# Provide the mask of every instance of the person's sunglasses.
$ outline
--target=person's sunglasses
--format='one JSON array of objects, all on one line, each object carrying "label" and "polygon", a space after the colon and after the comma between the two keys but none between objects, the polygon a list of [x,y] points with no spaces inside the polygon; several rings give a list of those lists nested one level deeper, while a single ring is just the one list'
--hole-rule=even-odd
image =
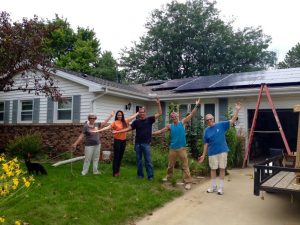
[{"label": "person's sunglasses", "polygon": [[208,119],[206,119],[207,122],[210,121],[214,120],[211,118]]},{"label": "person's sunglasses", "polygon": [[96,119],[96,117],[90,117],[87,119]]}]

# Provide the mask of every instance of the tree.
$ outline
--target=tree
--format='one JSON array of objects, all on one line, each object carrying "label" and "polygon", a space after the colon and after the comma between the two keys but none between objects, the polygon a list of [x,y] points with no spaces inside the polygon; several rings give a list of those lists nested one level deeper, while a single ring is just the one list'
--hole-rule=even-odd
[{"label": "tree", "polygon": [[[43,93],[47,96],[50,96],[55,98],[61,96],[58,88],[55,84],[52,74],[52,57],[44,47],[44,42],[47,36],[54,28],[53,26],[46,26],[43,21],[36,16],[32,19],[23,18],[22,22],[12,22],[9,14],[5,12],[1,12],[0,17],[0,91],[12,91],[19,90],[33,92],[37,95]],[[21,74],[23,83],[16,85],[13,78],[19,74]]]},{"label": "tree", "polygon": [[263,33],[262,28],[245,28],[241,30],[235,31],[232,26],[232,21],[226,23],[219,18],[219,12],[215,7],[216,2],[210,2],[206,0],[192,0],[185,3],[180,3],[173,1],[160,10],[157,9],[153,11],[150,19],[146,24],[147,33],[141,37],[139,42],[134,43],[133,47],[129,49],[124,49],[121,56],[120,65],[126,73],[126,80],[133,81],[143,82],[150,79],[170,79],[217,74],[251,71],[264,69],[274,64],[276,59],[276,53],[267,51],[271,38]]},{"label": "tree", "polygon": [[119,81],[118,75],[117,64],[116,60],[113,57],[111,52],[110,51],[106,51],[102,53],[100,58],[96,65],[94,70],[93,71],[93,75],[100,78],[113,81]]},{"label": "tree", "polygon": [[88,74],[117,82],[117,63],[110,52],[101,52],[100,41],[97,39],[94,31],[88,28],[77,27],[77,32],[74,32],[67,20],[59,17],[56,15],[55,19],[47,22],[57,28],[49,36],[47,48],[50,53],[54,55],[54,66]]},{"label": "tree", "polygon": [[278,65],[279,68],[291,68],[300,67],[300,43],[297,43],[296,46],[292,47],[292,49],[288,51],[288,52],[285,57],[284,61],[280,62]]}]

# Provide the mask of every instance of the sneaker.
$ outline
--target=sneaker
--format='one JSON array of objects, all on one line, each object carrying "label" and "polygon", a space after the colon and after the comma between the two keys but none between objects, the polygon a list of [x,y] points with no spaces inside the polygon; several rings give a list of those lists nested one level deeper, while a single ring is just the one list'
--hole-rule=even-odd
[{"label": "sneaker", "polygon": [[81,175],[84,176],[87,174],[83,172],[82,173],[81,171]]},{"label": "sneaker", "polygon": [[223,195],[224,193],[222,188],[219,188],[218,191],[218,195]]},{"label": "sneaker", "polygon": [[185,189],[188,190],[192,189],[191,188],[191,184],[189,183],[188,183],[185,185]]},{"label": "sneaker", "polygon": [[117,177],[121,176],[120,175],[120,173],[116,173],[112,176]]},{"label": "sneaker", "polygon": [[148,179],[149,181],[153,181],[155,179],[153,177],[149,177]]},{"label": "sneaker", "polygon": [[210,193],[217,192],[217,186],[214,186],[214,187],[207,189],[207,193]]},{"label": "sneaker", "polygon": [[97,175],[98,175],[102,173],[99,171],[97,171],[92,174]]},{"label": "sneaker", "polygon": [[168,180],[167,176],[166,178],[165,176],[162,180],[163,182],[167,182]]}]

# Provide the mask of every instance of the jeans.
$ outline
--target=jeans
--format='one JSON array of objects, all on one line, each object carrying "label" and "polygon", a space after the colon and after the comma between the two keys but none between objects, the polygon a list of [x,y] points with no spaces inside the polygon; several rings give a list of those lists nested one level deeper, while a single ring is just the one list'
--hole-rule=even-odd
[{"label": "jeans", "polygon": [[147,175],[148,179],[152,179],[154,175],[153,174],[153,166],[151,158],[150,147],[150,145],[148,144],[144,144],[136,143],[135,146],[136,157],[137,165],[137,175],[139,178],[143,178],[144,177],[143,164],[143,156],[144,154],[144,158]]},{"label": "jeans", "polygon": [[113,176],[120,172],[120,169],[121,163],[124,153],[126,146],[126,140],[122,140],[114,139],[114,149],[113,166]]}]

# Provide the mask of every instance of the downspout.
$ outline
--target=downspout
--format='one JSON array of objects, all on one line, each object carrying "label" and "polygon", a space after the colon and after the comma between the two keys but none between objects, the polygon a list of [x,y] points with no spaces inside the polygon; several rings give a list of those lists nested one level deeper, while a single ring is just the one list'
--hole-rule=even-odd
[{"label": "downspout", "polygon": [[90,108],[90,112],[94,112],[94,104],[95,100],[99,99],[100,98],[108,93],[107,87],[105,87],[105,89],[103,93],[97,96],[91,100]]}]

